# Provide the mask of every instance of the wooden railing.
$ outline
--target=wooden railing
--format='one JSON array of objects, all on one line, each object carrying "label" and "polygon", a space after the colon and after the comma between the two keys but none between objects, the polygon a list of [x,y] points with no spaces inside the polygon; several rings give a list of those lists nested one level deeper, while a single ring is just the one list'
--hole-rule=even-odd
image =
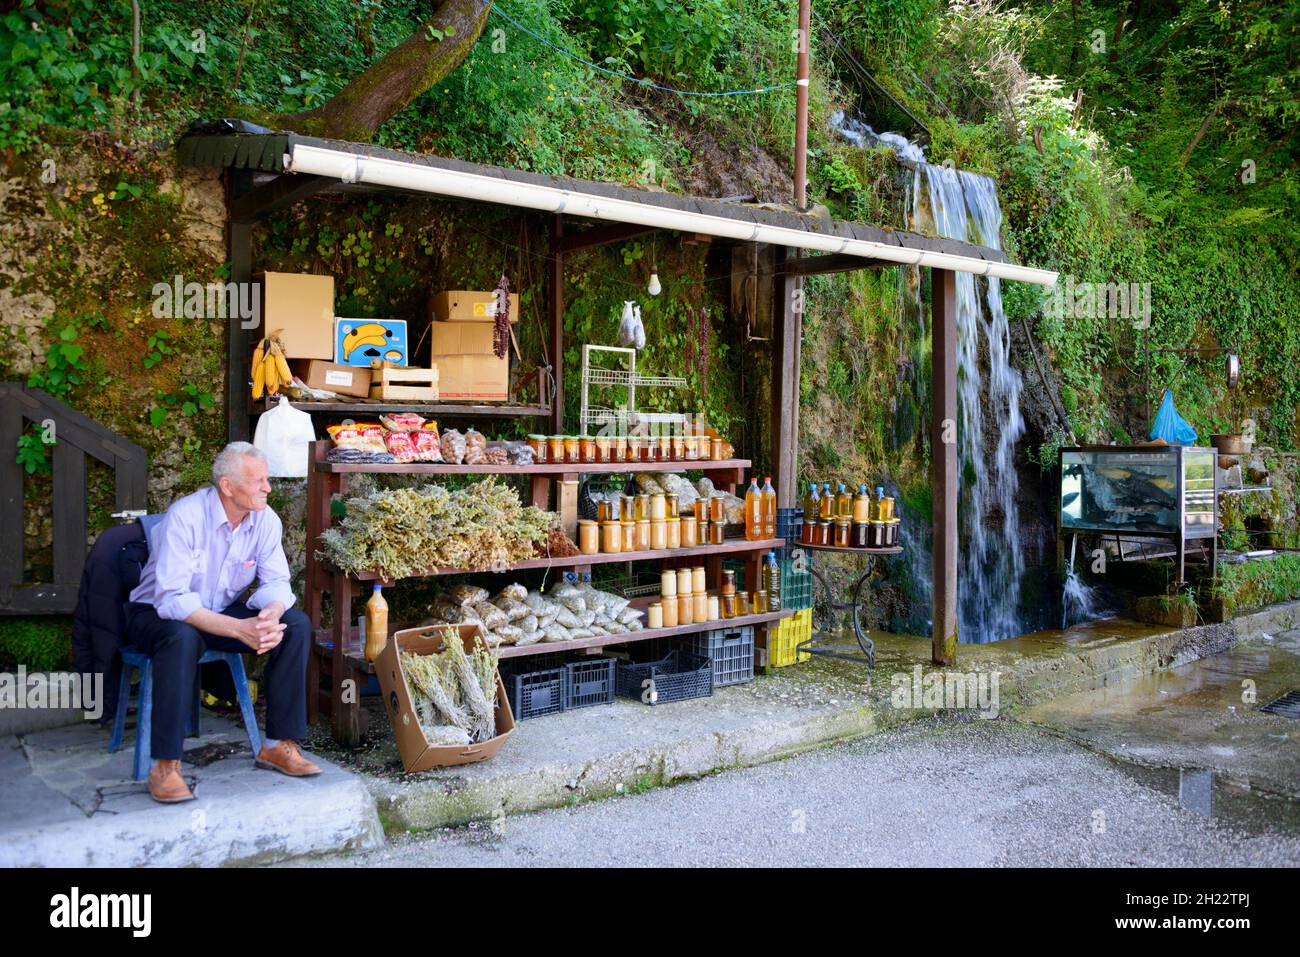
[{"label": "wooden railing", "polygon": [[[87,455],[114,469],[116,510],[144,510],[147,506],[147,457],[145,450],[44,392],[14,383],[0,383],[0,544],[0,614],[69,614],[74,608],[87,548]],[[29,421],[50,432],[52,454],[53,582],[41,583],[25,582],[24,532],[27,504],[24,500],[24,470],[17,460],[18,442]]]}]

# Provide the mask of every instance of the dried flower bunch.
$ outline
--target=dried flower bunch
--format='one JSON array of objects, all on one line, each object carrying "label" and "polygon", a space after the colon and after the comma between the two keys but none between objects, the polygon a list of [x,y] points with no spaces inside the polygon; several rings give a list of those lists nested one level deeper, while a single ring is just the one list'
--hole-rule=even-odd
[{"label": "dried flower bunch", "polygon": [[451,628],[443,630],[443,649],[438,653],[422,655],[401,652],[400,656],[403,669],[411,683],[415,708],[422,728],[432,744],[469,744],[488,740],[496,735],[495,720],[498,657],[480,636],[475,638],[472,651],[467,653],[458,631]]},{"label": "dried flower bunch", "polygon": [[321,551],[317,554],[347,573],[373,573],[390,582],[440,567],[454,567],[474,571],[487,571],[497,566],[534,558],[538,544],[545,543],[555,515],[532,506],[524,506],[514,490],[492,478],[452,491],[436,484],[374,492],[347,500],[347,517],[320,536]]}]

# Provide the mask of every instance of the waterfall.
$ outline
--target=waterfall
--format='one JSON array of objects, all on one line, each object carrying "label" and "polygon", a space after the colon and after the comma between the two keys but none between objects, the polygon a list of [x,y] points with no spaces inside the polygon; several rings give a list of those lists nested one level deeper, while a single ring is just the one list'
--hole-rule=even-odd
[{"label": "waterfall", "polygon": [[[1015,446],[1026,430],[1019,406],[1023,379],[1010,360],[1010,331],[1001,300],[1000,280],[990,277],[980,285],[973,273],[956,273],[956,321],[958,336],[958,436],[962,487],[960,492],[959,637],[964,642],[982,643],[1004,639],[1024,632],[1019,615],[1021,580],[1024,570],[1023,542],[1016,500],[1019,486],[1015,463]],[[992,178],[927,163],[921,148],[892,133],[878,134],[859,119],[837,112],[831,125],[848,142],[858,146],[888,145],[915,170],[906,200],[910,227],[920,232],[928,220],[939,236],[1000,249],[1001,210]],[[933,566],[929,555],[913,558],[913,575],[929,593]],[[900,297],[903,308],[910,311],[923,334],[926,316],[918,293]],[[922,537],[915,529],[904,528],[904,545],[919,544]],[[981,344],[987,357],[987,371],[981,367]],[[931,567],[922,571],[922,560]]]}]

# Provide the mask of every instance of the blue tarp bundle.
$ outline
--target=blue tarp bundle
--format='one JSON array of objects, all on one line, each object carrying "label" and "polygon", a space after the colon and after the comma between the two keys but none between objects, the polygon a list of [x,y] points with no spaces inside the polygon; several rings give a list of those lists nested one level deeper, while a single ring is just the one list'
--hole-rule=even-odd
[{"label": "blue tarp bundle", "polygon": [[1166,390],[1161,404],[1155,418],[1149,439],[1161,439],[1171,445],[1194,445],[1197,438],[1197,432],[1178,412],[1174,404],[1173,394],[1171,390]]}]

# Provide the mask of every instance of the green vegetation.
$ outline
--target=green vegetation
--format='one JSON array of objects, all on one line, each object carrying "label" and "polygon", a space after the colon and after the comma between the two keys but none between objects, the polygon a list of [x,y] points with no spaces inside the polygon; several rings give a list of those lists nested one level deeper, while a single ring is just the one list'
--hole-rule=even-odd
[{"label": "green vegetation", "polygon": [[1300,554],[1280,554],[1266,560],[1253,561],[1242,564],[1221,565],[1210,589],[1210,598],[1222,600],[1226,617],[1270,604],[1300,598]]},{"label": "green vegetation", "polygon": [[71,668],[71,619],[64,617],[45,617],[7,618],[0,630],[0,669],[11,670],[22,664],[30,671],[48,671],[67,670]]}]

